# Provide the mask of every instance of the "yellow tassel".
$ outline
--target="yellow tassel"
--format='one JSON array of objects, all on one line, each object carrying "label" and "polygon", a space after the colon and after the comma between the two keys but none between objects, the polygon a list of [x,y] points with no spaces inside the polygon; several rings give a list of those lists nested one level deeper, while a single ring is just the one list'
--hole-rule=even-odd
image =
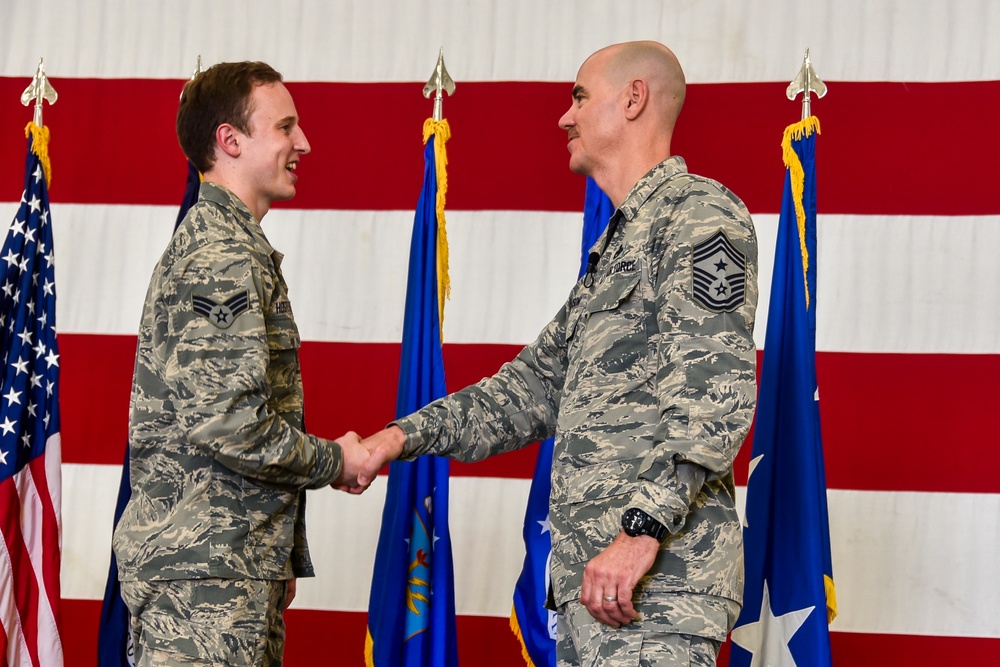
[{"label": "yellow tassel", "polygon": [[824,583],[825,587],[828,624],[833,622],[837,615],[837,604],[835,588],[833,579],[825,574],[824,576]]},{"label": "yellow tassel", "polygon": [[436,200],[437,236],[436,250],[439,310],[439,324],[442,331],[441,335],[443,340],[444,307],[446,299],[450,297],[450,287],[448,245],[446,228],[445,207],[447,188],[447,156],[445,144],[450,137],[450,126],[446,120],[436,121],[431,117],[425,121],[423,128],[423,140],[425,144],[431,135],[434,135],[436,160],[437,192]]},{"label": "yellow tassel", "polygon": [[527,667],[535,667],[526,647],[516,614],[516,609],[512,607],[512,611],[510,617],[510,628],[515,635],[521,647],[522,656],[525,661]]},{"label": "yellow tassel", "polygon": [[364,654],[365,663],[366,667],[374,667],[373,648],[373,641],[369,628],[366,632],[366,636]]},{"label": "yellow tassel", "polygon": [[48,127],[40,127],[33,122],[29,122],[25,128],[25,137],[27,138],[29,134],[33,137],[32,150],[39,158],[44,172],[47,187],[51,189],[51,166],[48,154],[48,147],[50,134]]},{"label": "yellow tassel", "polygon": [[805,283],[806,305],[808,310],[810,303],[808,281],[806,277],[809,264],[809,258],[806,246],[805,229],[806,219],[803,202],[804,184],[804,170],[800,161],[791,144],[792,140],[799,140],[805,137],[811,136],[813,132],[820,134],[820,125],[817,117],[812,116],[802,121],[788,126],[785,131],[782,142],[783,160],[790,173],[792,192],[798,227],[803,267],[803,276]]}]

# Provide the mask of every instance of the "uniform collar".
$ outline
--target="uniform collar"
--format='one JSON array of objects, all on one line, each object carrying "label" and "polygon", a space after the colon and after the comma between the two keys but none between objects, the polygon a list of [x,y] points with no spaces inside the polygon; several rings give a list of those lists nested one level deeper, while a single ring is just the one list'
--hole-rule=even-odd
[{"label": "uniform collar", "polygon": [[212,202],[226,209],[234,218],[239,227],[252,237],[257,244],[261,245],[266,253],[274,257],[279,265],[282,255],[272,247],[264,234],[260,223],[253,215],[245,204],[233,193],[223,186],[212,182],[202,181],[199,191],[199,199]]},{"label": "uniform collar", "polygon": [[651,169],[632,189],[619,209],[626,220],[632,220],[644,204],[665,181],[678,174],[687,173],[686,163],[682,157],[677,154],[668,158]]}]

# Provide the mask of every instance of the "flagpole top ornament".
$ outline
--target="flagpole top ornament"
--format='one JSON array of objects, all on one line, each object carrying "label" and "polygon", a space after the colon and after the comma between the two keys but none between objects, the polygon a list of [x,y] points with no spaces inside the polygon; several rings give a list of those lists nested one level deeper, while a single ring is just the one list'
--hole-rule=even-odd
[{"label": "flagpole top ornament", "polygon": [[[193,80],[200,74],[203,72],[202,65],[202,59],[200,53],[197,57],[196,67],[188,81],[189,82]],[[181,92],[180,97],[183,98],[183,87]]]},{"label": "flagpole top ornament", "polygon": [[786,94],[789,100],[794,100],[796,95],[800,92],[804,93],[802,104],[802,121],[811,116],[811,94],[815,94],[817,98],[821,98],[827,94],[827,86],[818,76],[812,66],[808,47],[804,56],[802,65],[798,73],[786,90]]},{"label": "flagpole top ornament", "polygon": [[443,120],[443,100],[444,94],[453,95],[456,87],[455,83],[448,73],[445,65],[442,46],[439,52],[439,56],[433,73],[423,88],[423,96],[428,99],[432,93],[436,93],[435,96],[433,112],[433,120],[438,121]]},{"label": "flagpole top ornament", "polygon": [[40,57],[40,61],[35,74],[30,85],[25,89],[21,96],[21,103],[25,106],[29,106],[34,100],[35,106],[33,120],[34,124],[39,127],[43,127],[42,117],[43,101],[48,101],[50,105],[55,103],[59,97],[53,87],[49,83],[44,68],[44,59]]}]

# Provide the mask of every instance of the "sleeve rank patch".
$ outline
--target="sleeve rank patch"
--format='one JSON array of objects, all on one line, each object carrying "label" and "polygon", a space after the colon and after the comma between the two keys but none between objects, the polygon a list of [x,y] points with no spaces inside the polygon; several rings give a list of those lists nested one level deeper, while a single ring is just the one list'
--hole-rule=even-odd
[{"label": "sleeve rank patch", "polygon": [[746,266],[746,256],[735,247],[722,229],[707,239],[693,246],[693,298],[711,312],[731,312],[743,305],[745,300]]},{"label": "sleeve rank patch", "polygon": [[232,297],[221,303],[217,302],[210,298],[197,295],[192,295],[192,303],[194,312],[204,317],[211,323],[222,330],[230,327],[237,317],[249,309],[249,293],[245,291]]}]

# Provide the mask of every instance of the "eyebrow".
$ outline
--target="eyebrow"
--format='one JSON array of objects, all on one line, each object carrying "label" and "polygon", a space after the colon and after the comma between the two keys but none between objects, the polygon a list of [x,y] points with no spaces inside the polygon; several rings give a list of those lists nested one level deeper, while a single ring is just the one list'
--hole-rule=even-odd
[{"label": "eyebrow", "polygon": [[275,125],[279,126],[286,123],[297,123],[297,116],[289,115],[277,121]]},{"label": "eyebrow", "polygon": [[577,97],[577,96],[585,93],[585,89],[582,85],[576,84],[572,91],[572,97]]}]

